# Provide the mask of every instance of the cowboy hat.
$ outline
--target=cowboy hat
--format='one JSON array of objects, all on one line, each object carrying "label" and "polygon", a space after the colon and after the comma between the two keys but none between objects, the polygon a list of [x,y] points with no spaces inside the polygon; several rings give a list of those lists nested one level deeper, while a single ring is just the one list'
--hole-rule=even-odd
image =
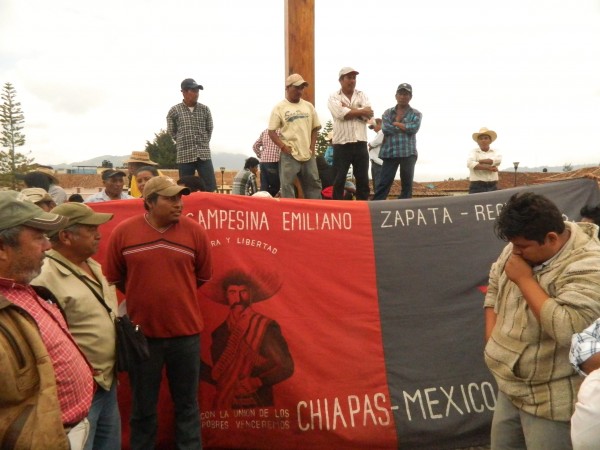
[{"label": "cowboy hat", "polygon": [[212,300],[221,304],[228,305],[226,293],[226,288],[231,285],[245,285],[251,290],[251,303],[255,303],[266,300],[272,297],[281,289],[282,283],[281,279],[277,274],[272,271],[268,273],[266,271],[258,269],[252,269],[252,273],[251,271],[239,268],[231,269],[202,286],[201,291]]},{"label": "cowboy hat", "polygon": [[491,142],[493,142],[496,140],[497,136],[496,132],[495,132],[484,127],[483,127],[477,132],[472,134],[472,137],[475,142],[478,142],[478,139],[480,135],[486,135],[490,137],[491,138]]},{"label": "cowboy hat", "polygon": [[154,162],[150,159],[149,153],[145,151],[133,151],[130,157],[125,161],[124,162],[125,164],[130,163],[139,163],[145,165],[158,165],[158,163]]}]

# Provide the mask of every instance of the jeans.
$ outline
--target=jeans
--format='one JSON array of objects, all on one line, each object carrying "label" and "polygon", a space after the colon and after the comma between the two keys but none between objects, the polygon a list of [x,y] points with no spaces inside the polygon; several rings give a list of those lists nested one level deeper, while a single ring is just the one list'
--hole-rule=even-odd
[{"label": "jeans", "polygon": [[371,162],[371,174],[373,185],[373,192],[375,192],[376,188],[379,183],[381,172],[382,166],[372,161]]},{"label": "jeans", "polygon": [[179,173],[179,177],[188,176],[194,176],[196,171],[198,172],[198,176],[204,181],[208,192],[215,192],[217,187],[216,184],[216,180],[212,160],[202,160],[198,159],[194,162],[182,163],[178,163]]},{"label": "jeans", "polygon": [[469,194],[481,193],[485,192],[496,191],[497,189],[497,182],[472,181],[469,186]]},{"label": "jeans", "polygon": [[333,186],[333,199],[340,200],[344,199],[344,187],[347,175],[350,165],[353,165],[353,172],[356,182],[356,200],[368,200],[370,190],[368,177],[369,161],[369,157],[367,147],[367,143],[363,141],[349,143],[334,145],[333,166],[335,170],[335,178]]},{"label": "jeans", "polygon": [[281,198],[295,198],[294,181],[297,175],[300,181],[305,199],[321,199],[321,183],[317,167],[316,160],[314,157],[306,161],[298,161],[290,155],[282,152],[280,162],[279,173],[281,185]]},{"label": "jeans", "polygon": [[412,198],[412,192],[414,173],[414,169],[417,159],[417,155],[412,155],[407,157],[389,158],[384,158],[379,182],[375,190],[375,194],[373,200],[383,200],[387,199],[390,190],[393,183],[398,166],[400,166],[401,192],[398,199],[407,199]]},{"label": "jeans", "polygon": [[260,166],[260,181],[261,185],[260,190],[269,192],[273,197],[278,193],[280,189],[279,166],[279,162],[268,162],[262,163],[261,161]]},{"label": "jeans", "polygon": [[570,433],[570,423],[555,421],[534,416],[522,411],[515,407],[507,396],[499,391],[492,422],[491,437],[491,450],[568,450],[572,449]]},{"label": "jeans", "polygon": [[121,448],[121,422],[117,399],[116,378],[109,392],[98,386],[93,398],[91,407],[87,418],[90,424],[89,434],[84,449],[87,450],[112,450]]},{"label": "jeans", "polygon": [[200,366],[200,335],[168,338],[148,338],[150,354],[149,360],[134,365],[129,372],[132,391],[132,410],[130,422],[131,431],[130,444],[132,450],[147,450],[155,447],[157,428],[157,406],[163,366],[166,366],[166,375],[175,412],[175,436],[176,448],[182,450],[193,449],[198,450],[202,449],[198,396],[198,390]]}]

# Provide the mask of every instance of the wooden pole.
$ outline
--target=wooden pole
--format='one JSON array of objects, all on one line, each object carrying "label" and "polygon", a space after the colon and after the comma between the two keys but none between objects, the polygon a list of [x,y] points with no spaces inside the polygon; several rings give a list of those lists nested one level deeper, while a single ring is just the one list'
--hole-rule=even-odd
[{"label": "wooden pole", "polygon": [[314,0],[285,0],[285,27],[284,31],[285,35],[285,77],[293,73],[299,73],[310,85],[304,90],[303,99],[315,105],[315,89],[314,36]]}]

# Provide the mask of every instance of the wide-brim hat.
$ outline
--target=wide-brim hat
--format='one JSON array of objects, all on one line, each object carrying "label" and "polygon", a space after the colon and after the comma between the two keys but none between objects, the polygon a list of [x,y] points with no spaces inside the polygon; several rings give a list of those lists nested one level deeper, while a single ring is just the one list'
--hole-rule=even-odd
[{"label": "wide-brim hat", "polygon": [[491,142],[493,142],[496,140],[497,136],[496,132],[495,132],[484,127],[483,127],[477,132],[472,134],[472,137],[475,142],[479,142],[478,141],[479,136],[483,135],[487,135],[491,138]]},{"label": "wide-brim hat", "polygon": [[251,295],[250,303],[257,303],[268,299],[274,296],[282,287],[282,282],[281,278],[275,270],[268,271],[254,268],[251,270],[240,268],[233,268],[203,285],[200,290],[205,296],[218,303],[228,305],[226,293],[226,287],[232,285],[245,285],[250,289]]},{"label": "wide-brim hat", "polygon": [[68,218],[52,213],[45,212],[40,207],[28,200],[22,193],[10,190],[0,192],[0,231],[22,225],[44,231],[49,231],[62,228],[67,223]]},{"label": "wide-brim hat", "polygon": [[32,171],[33,172],[40,172],[46,175],[50,180],[52,185],[53,184],[58,185],[59,181],[55,174],[56,174],[55,170],[50,168],[43,167],[39,167]]},{"label": "wide-brim hat", "polygon": [[148,152],[144,151],[133,151],[129,159],[125,160],[124,163],[139,163],[145,165],[157,165],[159,164],[155,162],[150,159],[150,156]]}]

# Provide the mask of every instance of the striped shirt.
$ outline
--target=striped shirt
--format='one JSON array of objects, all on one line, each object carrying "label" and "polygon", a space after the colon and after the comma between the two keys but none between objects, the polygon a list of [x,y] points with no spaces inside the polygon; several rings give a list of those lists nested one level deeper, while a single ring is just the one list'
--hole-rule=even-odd
[{"label": "striped shirt", "polygon": [[176,143],[176,148],[177,154],[176,161],[178,164],[183,163],[195,162],[197,160],[210,160],[211,157],[209,145],[213,129],[213,123],[211,113],[208,107],[200,103],[196,104],[192,111],[183,102],[172,107],[169,111],[167,117],[167,130]]},{"label": "striped shirt", "polygon": [[384,140],[379,153],[379,158],[383,159],[392,158],[406,157],[418,154],[416,147],[416,134],[419,130],[421,124],[422,114],[417,110],[409,106],[406,112],[400,122],[406,126],[406,132],[393,124],[396,120],[396,106],[386,110],[382,117],[382,130],[384,134]]},{"label": "striped shirt", "polygon": [[595,354],[600,352],[600,318],[591,325],[580,333],[573,334],[569,358],[572,365],[578,373],[584,376],[588,375],[581,370],[579,366],[585,361]]},{"label": "striped shirt", "polygon": [[366,122],[367,118],[354,118],[346,120],[344,117],[354,108],[358,109],[372,106],[366,95],[361,91],[355,90],[350,99],[340,90],[330,96],[328,102],[328,106],[333,118],[333,135],[332,144],[343,144],[361,141],[367,142]]},{"label": "striped shirt", "polygon": [[[252,147],[254,152],[259,159],[262,163],[275,162],[279,162],[280,158],[280,149],[271,139],[268,134],[269,129],[265,129],[260,135]],[[275,132],[280,135],[279,129]]]},{"label": "striped shirt", "polygon": [[37,296],[31,287],[17,284],[10,280],[0,278],[0,293],[14,304],[24,310],[34,319],[52,362],[56,378],[57,394],[62,416],[63,424],[68,425],[76,424],[86,417],[90,408],[94,390],[94,382],[91,369],[82,353],[71,336],[65,321],[58,308],[48,303]]},{"label": "striped shirt", "polygon": [[232,194],[237,195],[242,195],[251,196],[258,191],[256,179],[256,175],[248,169],[243,169],[237,173],[233,180],[232,190]]}]

